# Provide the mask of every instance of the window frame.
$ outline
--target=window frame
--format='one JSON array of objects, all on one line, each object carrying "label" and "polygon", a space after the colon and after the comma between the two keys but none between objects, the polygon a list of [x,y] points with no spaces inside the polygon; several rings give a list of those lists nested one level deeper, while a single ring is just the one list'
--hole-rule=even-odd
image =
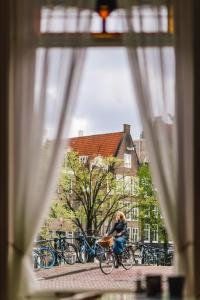
[{"label": "window frame", "polygon": [[126,168],[131,169],[132,167],[132,155],[129,153],[124,153],[124,168]]},{"label": "window frame", "polygon": [[[151,231],[150,224],[146,223],[144,224],[144,229],[143,228],[144,233],[144,243],[150,243],[151,239]],[[148,238],[145,237],[145,232],[147,232],[147,234]],[[149,227],[147,228],[145,228],[145,227]]]}]

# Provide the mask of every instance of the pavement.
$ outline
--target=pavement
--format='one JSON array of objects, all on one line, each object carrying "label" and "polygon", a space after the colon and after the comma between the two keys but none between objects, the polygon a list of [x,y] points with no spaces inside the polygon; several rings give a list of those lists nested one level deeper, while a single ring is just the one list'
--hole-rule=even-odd
[{"label": "pavement", "polygon": [[101,271],[98,263],[88,263],[84,264],[76,263],[74,266],[66,265],[55,267],[51,269],[45,270],[34,270],[37,280],[38,290],[52,290],[87,290],[114,291],[118,290],[130,291],[134,291],[136,287],[136,283],[137,279],[141,279],[144,284],[145,282],[145,275],[162,275],[163,290],[166,288],[167,275],[168,276],[173,274],[173,267],[169,266],[140,266],[138,265],[134,266],[129,270],[125,270],[121,267],[117,269],[114,269],[112,273],[108,275],[104,275]]}]

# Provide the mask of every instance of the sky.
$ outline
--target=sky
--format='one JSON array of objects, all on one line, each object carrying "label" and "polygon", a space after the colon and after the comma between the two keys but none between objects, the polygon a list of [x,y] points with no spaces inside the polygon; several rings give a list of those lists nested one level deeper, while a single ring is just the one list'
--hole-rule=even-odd
[{"label": "sky", "polygon": [[78,135],[79,130],[83,130],[83,135],[87,135],[113,132],[118,131],[122,131],[124,123],[131,125],[132,138],[138,138],[142,130],[141,123],[133,91],[126,51],[124,48],[91,48],[87,50],[86,59],[83,71],[82,79],[78,95],[77,102],[72,121],[70,133],[70,137]]}]

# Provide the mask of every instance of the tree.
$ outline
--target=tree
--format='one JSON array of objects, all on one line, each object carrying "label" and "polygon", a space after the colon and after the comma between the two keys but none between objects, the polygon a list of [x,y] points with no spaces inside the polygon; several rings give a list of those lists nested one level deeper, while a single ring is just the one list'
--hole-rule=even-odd
[{"label": "tree", "polygon": [[[69,213],[65,208],[63,203],[62,202],[55,199],[52,202],[49,213],[42,226],[40,229],[39,235],[39,239],[45,239],[43,240],[50,238],[49,228],[50,228],[54,220],[58,219],[57,220],[61,219],[65,220],[69,218]],[[63,228],[57,228],[60,230]]]},{"label": "tree", "polygon": [[141,239],[145,238],[145,224],[149,224],[150,228],[150,242],[153,238],[153,232],[158,231],[158,239],[167,242],[167,233],[163,221],[160,210],[159,204],[157,198],[157,193],[152,181],[149,165],[147,163],[143,163],[140,167],[138,171],[138,175],[137,194],[137,205],[139,213],[138,216],[138,220],[140,224],[141,234]]},{"label": "tree", "polygon": [[113,157],[103,158],[99,156],[93,159],[89,159],[86,161],[81,161],[77,153],[73,151],[68,153],[66,162],[62,170],[58,185],[58,198],[63,204],[63,206],[68,213],[72,222],[84,233],[88,235],[94,234],[98,235],[103,225],[107,222],[108,227],[111,222],[115,213],[119,210],[123,209],[124,205],[122,201],[128,197],[130,198],[130,194],[124,185],[122,186],[116,184],[116,179],[115,170],[120,166],[121,162],[119,159]]}]

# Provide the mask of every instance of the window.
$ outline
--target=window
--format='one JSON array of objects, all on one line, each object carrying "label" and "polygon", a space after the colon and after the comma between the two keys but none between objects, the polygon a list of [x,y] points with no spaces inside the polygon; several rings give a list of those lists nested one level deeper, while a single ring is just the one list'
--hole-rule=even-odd
[{"label": "window", "polygon": [[138,241],[139,239],[139,228],[130,228],[132,227],[128,228],[129,237],[130,241],[134,243]]},{"label": "window", "polygon": [[131,219],[131,214],[132,216],[131,209],[131,203],[127,202],[125,203],[124,204],[124,209],[126,220],[130,221]]},{"label": "window", "polygon": [[139,208],[137,207],[133,207],[132,212],[132,220],[138,221],[136,220],[138,220]]},{"label": "window", "polygon": [[153,208],[152,212],[153,210],[153,216],[156,218],[158,218],[158,206],[154,205]]},{"label": "window", "polygon": [[158,243],[158,225],[154,225],[152,229],[152,242],[157,243]]},{"label": "window", "polygon": [[132,240],[134,243],[138,241],[139,239],[139,228],[132,228]]},{"label": "window", "polygon": [[87,162],[88,158],[88,156],[79,156],[79,161],[85,164]]},{"label": "window", "polygon": [[123,192],[123,175],[117,174],[116,175],[116,191],[118,194],[122,194]]},{"label": "window", "polygon": [[150,242],[150,225],[148,224],[144,224],[144,238],[145,242]]},{"label": "window", "polygon": [[127,168],[131,168],[131,154],[129,154],[125,153],[124,156],[124,167]]},{"label": "window", "polygon": [[137,189],[139,185],[139,178],[137,176],[133,176],[135,177],[132,177],[132,195],[136,195],[137,193]]},{"label": "window", "polygon": [[124,192],[130,194],[132,193],[132,180],[131,176],[124,176]]},{"label": "window", "polygon": [[103,160],[101,156],[97,156],[94,160],[93,164],[97,166],[102,167],[103,165]]}]

